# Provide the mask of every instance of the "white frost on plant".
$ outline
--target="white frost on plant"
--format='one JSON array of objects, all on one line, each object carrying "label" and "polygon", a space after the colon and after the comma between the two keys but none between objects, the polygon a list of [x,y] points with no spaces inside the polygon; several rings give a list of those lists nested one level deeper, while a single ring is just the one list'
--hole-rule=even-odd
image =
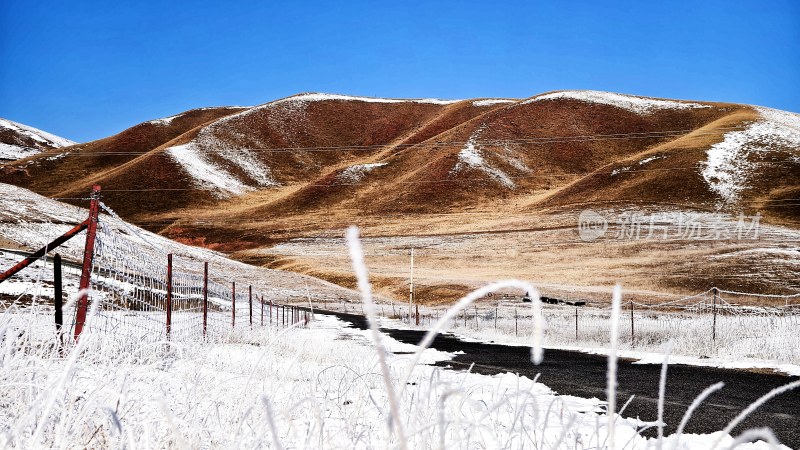
[{"label": "white frost on plant", "polygon": [[736,202],[748,187],[748,180],[751,174],[759,165],[755,158],[771,152],[790,152],[789,161],[797,162],[800,151],[800,115],[793,113],[760,107],[755,107],[762,119],[748,125],[745,129],[726,133],[722,141],[711,146],[707,153],[707,160],[701,164],[701,174],[711,190],[720,197],[723,204]]},{"label": "white frost on plant", "polygon": [[350,166],[345,169],[337,176],[337,180],[349,183],[356,183],[362,180],[368,173],[377,168],[387,165],[387,163],[369,163],[367,164],[362,164]]},{"label": "white frost on plant", "polygon": [[504,104],[515,103],[515,100],[507,99],[485,99],[473,101],[473,106],[479,107],[492,106],[498,104]]},{"label": "white frost on plant", "polygon": [[194,182],[198,187],[203,188],[212,189],[216,196],[223,197],[231,195],[239,195],[253,189],[240,181],[230,173],[215,164],[202,155],[194,143],[185,144],[176,146],[166,149],[167,154],[185,170],[192,178]]},{"label": "white frost on plant", "polygon": [[692,102],[682,102],[671,100],[654,99],[630,95],[607,92],[586,90],[578,90],[574,91],[562,91],[539,95],[532,98],[521,104],[529,104],[542,101],[565,99],[577,100],[589,103],[603,104],[617,107],[640,114],[651,114],[660,110],[679,110],[688,109],[709,108],[710,106]]},{"label": "white frost on plant", "polygon": [[499,169],[491,166],[482,156],[480,147],[477,142],[478,137],[483,130],[482,126],[474,132],[468,140],[465,146],[458,154],[458,161],[451,171],[451,174],[460,172],[466,168],[481,170],[500,183],[504,186],[513,189],[516,185],[513,181],[506,173]]}]

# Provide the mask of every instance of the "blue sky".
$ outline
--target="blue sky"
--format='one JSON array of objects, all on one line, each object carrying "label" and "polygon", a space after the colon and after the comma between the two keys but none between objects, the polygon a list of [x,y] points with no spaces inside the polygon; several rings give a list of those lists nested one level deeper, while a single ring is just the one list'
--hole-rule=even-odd
[{"label": "blue sky", "polygon": [[135,124],[200,106],[257,104],[299,92],[312,91],[387,97],[528,97],[545,91],[563,89],[594,89],[661,97],[750,103],[800,112],[800,1],[782,1],[592,2],[491,2],[449,1],[420,3],[359,1],[338,2],[218,1],[173,2],[117,1],[0,1],[0,115],[80,142],[108,136]]}]

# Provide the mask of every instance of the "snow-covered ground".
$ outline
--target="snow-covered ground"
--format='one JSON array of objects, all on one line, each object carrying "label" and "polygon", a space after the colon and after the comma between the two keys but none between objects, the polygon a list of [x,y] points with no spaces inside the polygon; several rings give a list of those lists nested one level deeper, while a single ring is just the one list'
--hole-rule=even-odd
[{"label": "snow-covered ground", "polygon": [[[135,260],[145,261],[152,271],[166,268],[166,255],[172,253],[177,272],[196,273],[202,270],[204,262],[208,262],[213,279],[225,284],[235,281],[240,287],[252,285],[254,290],[270,299],[281,302],[291,299],[306,299],[310,288],[317,296],[335,301],[343,299],[350,301],[358,299],[354,292],[319,279],[290,272],[260,268],[229,259],[221,253],[178,243],[127,223],[107,213],[102,213],[100,219],[100,237],[113,237],[113,242],[107,242],[105,253],[110,259],[117,258],[117,269]],[[0,239],[15,243],[18,248],[32,251],[42,247],[88,217],[86,209],[49,199],[22,188],[0,183]],[[17,295],[23,291],[29,293],[40,291],[47,298],[48,289],[42,289],[37,280],[51,280],[51,270],[41,265],[24,270],[7,282],[0,284],[0,294]],[[85,237],[81,234],[59,247],[58,251],[67,261],[82,261]],[[0,267],[10,267],[23,257],[10,252],[1,252],[0,257]],[[65,284],[73,283],[77,275],[68,270],[65,274]]]},{"label": "snow-covered ground", "polygon": [[[382,336],[388,353],[383,353],[363,331],[348,329],[332,317],[318,316],[309,329],[239,328],[217,344],[199,341],[144,343],[134,339],[121,341],[100,333],[84,334],[77,346],[68,346],[63,356],[52,346],[53,338],[40,340],[35,330],[44,326],[35,309],[8,312],[0,317],[0,380],[4,392],[0,410],[0,441],[4,447],[31,448],[51,447],[62,448],[382,448],[510,448],[587,449],[604,448],[609,442],[605,401],[559,395],[536,381],[510,374],[491,376],[445,370],[423,364],[448,359],[449,354],[427,349],[406,383],[402,385],[416,347]],[[624,412],[613,421],[617,449],[644,449],[656,446],[656,439],[639,436],[637,427],[652,425],[624,417]],[[719,439],[721,448],[729,448],[735,438],[717,433],[708,435],[673,435],[664,439],[665,448],[708,449]],[[395,397],[398,422],[390,428],[390,396]],[[769,448],[764,441],[737,447],[748,449]],[[384,375],[380,369],[380,356],[386,357],[388,372]]]},{"label": "snow-covered ground", "polygon": [[604,104],[624,109],[640,114],[651,114],[659,110],[672,109],[687,109],[708,108],[711,106],[692,102],[680,102],[672,100],[663,100],[608,92],[585,90],[577,90],[575,91],[560,91],[547,94],[538,95],[522,103],[527,104],[544,101],[560,99],[569,99],[592,103]]},{"label": "snow-covered ground", "polygon": [[[771,370],[793,376],[800,376],[800,339],[795,331],[800,325],[799,314],[763,316],[753,315],[718,315],[715,322],[710,313],[635,311],[633,340],[631,338],[630,313],[625,311],[624,324],[618,344],[622,356],[645,363],[660,363],[667,345],[672,344],[672,361],[676,363],[721,368]],[[608,339],[611,323],[609,310],[600,308],[545,305],[543,309],[545,320],[544,347],[605,355],[609,353]],[[502,303],[497,307],[471,308],[450,322],[444,330],[464,340],[509,345],[529,345],[533,330],[533,315],[529,304]],[[382,327],[400,329],[426,329],[445,313],[443,308],[420,307],[420,326],[408,324],[407,305],[379,306]],[[344,312],[342,304],[331,303],[317,306]],[[348,312],[354,312],[351,304]]]},{"label": "snow-covered ground", "polygon": [[42,148],[59,148],[77,144],[72,141],[23,124],[0,118],[0,129],[18,135],[22,138],[26,138],[31,139],[36,142],[39,147],[33,147],[22,145],[7,143],[0,143],[0,160],[14,160],[19,159],[33,155],[42,151]]}]

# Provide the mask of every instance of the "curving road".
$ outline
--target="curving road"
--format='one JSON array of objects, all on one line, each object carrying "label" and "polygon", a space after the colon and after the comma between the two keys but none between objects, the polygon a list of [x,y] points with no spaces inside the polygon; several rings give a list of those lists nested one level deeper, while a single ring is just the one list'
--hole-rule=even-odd
[{"label": "curving road", "polygon": [[[462,341],[450,335],[439,335],[430,347],[447,352],[465,352],[437,365],[463,370],[474,364],[473,372],[489,375],[508,372],[520,374],[532,378],[540,373],[540,381],[558,393],[588,398],[605,398],[607,359],[603,356],[560,350],[546,350],[544,361],[539,367],[530,363],[530,348]],[[719,381],[725,382],[725,387],[707,399],[694,413],[686,428],[685,433],[709,433],[721,430],[740,412],[759,397],[775,388],[800,379],[773,373],[763,373],[682,365],[669,365],[664,418],[667,425],[666,433],[673,432],[687,409],[696,396],[707,387]],[[632,395],[636,396],[623,414],[627,417],[637,417],[645,421],[656,420],[660,364],[636,364],[621,359],[618,366],[619,404],[623,403]],[[769,427],[784,445],[800,449],[800,388],[774,398],[762,406],[734,430],[733,435],[754,427]],[[411,330],[381,329],[384,333],[401,342],[416,344],[422,339],[425,331]],[[364,316],[317,310],[318,313],[334,315],[358,328],[367,329]]]}]

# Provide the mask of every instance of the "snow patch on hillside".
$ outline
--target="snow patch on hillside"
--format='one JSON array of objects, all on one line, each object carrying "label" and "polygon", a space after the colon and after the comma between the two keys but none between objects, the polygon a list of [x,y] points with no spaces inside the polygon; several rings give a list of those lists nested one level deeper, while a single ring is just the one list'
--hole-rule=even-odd
[{"label": "snow patch on hillside", "polygon": [[506,144],[504,144],[502,149],[503,151],[498,154],[505,162],[521,172],[526,172],[530,173],[532,170],[524,161],[517,157],[514,151]]},{"label": "snow patch on hillside", "polygon": [[253,189],[236,179],[233,175],[204,157],[194,142],[182,145],[174,146],[166,149],[167,154],[176,162],[192,177],[194,184],[200,188],[213,190],[216,197],[226,197],[232,195],[239,195]]},{"label": "snow patch on hillside", "polygon": [[707,152],[707,160],[701,164],[701,174],[711,190],[720,197],[723,204],[735,203],[748,187],[749,176],[761,163],[757,160],[772,152],[789,152],[788,161],[798,162],[796,158],[800,153],[800,115],[768,108],[755,107],[762,119],[748,125],[744,130],[730,132],[725,134],[722,142],[712,145]]},{"label": "snow patch on hillside", "polygon": [[643,159],[638,162],[639,165],[645,165],[653,161],[655,161],[660,159],[664,159],[667,157],[664,155],[654,155],[656,156],[651,156]]},{"label": "snow patch on hillside", "polygon": [[[225,123],[233,117],[241,115],[250,111],[249,109],[242,112],[224,117],[201,129],[191,143],[191,147],[187,149],[185,145],[172,148],[180,148],[181,152],[198,156],[198,161],[190,161],[186,160],[181,162],[190,174],[202,185],[218,189],[219,193],[238,195],[246,191],[255,190],[251,185],[266,187],[278,186],[280,184],[273,178],[270,168],[261,161],[256,154],[257,149],[267,147],[263,143],[248,136],[233,132],[230,128],[223,127]],[[249,179],[250,183],[242,182],[227,170],[214,164],[211,154],[223,159],[233,167],[237,168]],[[204,175],[211,178],[206,179]]]},{"label": "snow patch on hillside", "polygon": [[3,143],[0,143],[0,160],[15,160],[24,158],[40,153],[42,150],[35,148],[21,146]]},{"label": "snow patch on hillside", "polygon": [[158,119],[151,120],[145,123],[162,126],[167,126],[171,124],[175,119],[183,116],[191,112],[198,111],[203,111],[217,109],[247,109],[250,107],[234,106],[230,106],[226,107],[207,107],[197,108],[187,111],[171,116]]},{"label": "snow patch on hillside", "polygon": [[345,169],[337,176],[337,180],[349,183],[356,183],[362,180],[368,173],[377,168],[387,165],[387,163],[369,163],[367,164],[362,164],[350,166]]},{"label": "snow patch on hillside", "polygon": [[485,99],[473,101],[473,106],[479,107],[492,106],[498,104],[504,104],[515,103],[515,100],[505,99]]},{"label": "snow patch on hillside", "polygon": [[76,144],[76,142],[48,133],[39,129],[15,122],[5,119],[0,119],[0,128],[8,129],[20,134],[28,137],[49,147],[60,148]]},{"label": "snow patch on hillside", "polygon": [[624,109],[640,114],[651,114],[660,110],[678,110],[689,109],[708,108],[711,106],[690,102],[682,102],[671,100],[667,100],[653,99],[629,95],[598,91],[582,90],[578,91],[562,91],[535,96],[521,104],[530,104],[536,102],[563,99],[569,99],[592,103],[604,104]]},{"label": "snow patch on hillside", "polygon": [[412,99],[404,99],[382,98],[343,95],[337,94],[315,93],[305,93],[271,102],[261,106],[268,107],[275,106],[287,103],[329,101],[354,101],[372,103],[418,103],[443,105],[454,104],[463,100],[445,100],[432,98]]},{"label": "snow patch on hillside", "polygon": [[180,113],[182,114],[179,114],[163,118],[151,120],[145,123],[147,123],[155,125],[166,126],[171,124],[174,119],[183,115],[185,113]]},{"label": "snow patch on hillside", "polygon": [[[59,148],[77,144],[75,142],[23,124],[0,118],[0,131],[10,131],[11,134],[16,136],[5,142],[0,142],[0,160],[17,160],[37,154],[46,149],[53,148]],[[32,140],[35,144],[31,145],[29,140]]]},{"label": "snow patch on hillside", "polygon": [[479,128],[469,138],[465,146],[458,154],[458,161],[451,171],[451,174],[457,173],[467,168],[477,169],[482,171],[504,186],[512,189],[516,186],[512,179],[503,171],[490,165],[482,155],[480,147],[477,142],[478,137],[484,128]]}]

